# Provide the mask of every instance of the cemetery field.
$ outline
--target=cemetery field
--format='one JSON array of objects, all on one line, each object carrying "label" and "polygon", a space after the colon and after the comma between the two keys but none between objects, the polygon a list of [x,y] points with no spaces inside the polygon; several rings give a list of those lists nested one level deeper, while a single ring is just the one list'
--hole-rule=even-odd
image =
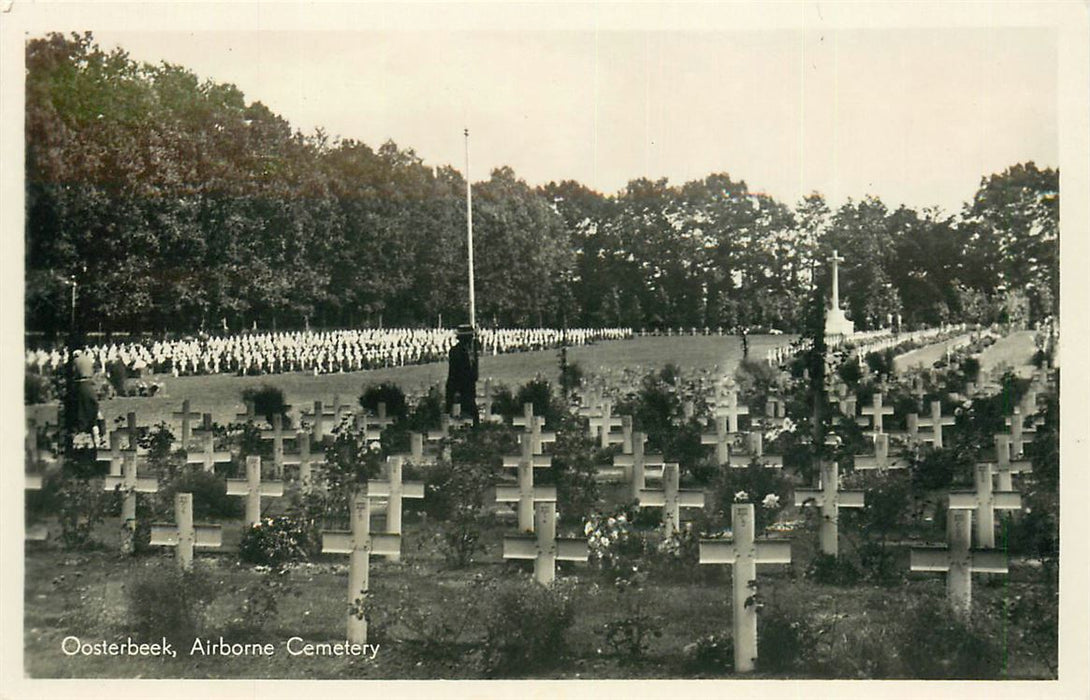
[{"label": "cemetery field", "polygon": [[[379,646],[373,655],[325,656],[290,655],[288,645],[298,652],[303,644],[343,641],[343,603],[347,566],[340,557],[324,557],[289,570],[278,583],[284,587],[277,614],[259,633],[231,630],[248,593],[270,577],[259,568],[239,566],[231,551],[202,555],[193,572],[213,588],[200,639],[274,645],[274,654],[191,655],[193,636],[177,635],[173,641],[176,658],[65,655],[61,647],[66,636],[78,636],[82,642],[120,641],[157,642],[160,637],[140,634],[131,628],[126,592],[127,583],[157,568],[172,569],[175,563],[167,556],[130,558],[111,551],[79,552],[40,550],[27,557],[24,636],[26,673],[31,678],[212,678],[396,679],[481,678],[479,658],[486,648],[484,640],[439,634],[438,625],[463,625],[466,617],[487,614],[480,607],[489,599],[472,589],[482,580],[513,577],[524,567],[487,555],[465,569],[450,569],[426,550],[436,532],[420,521],[407,525],[401,563],[371,562],[374,603],[368,642]],[[566,646],[547,667],[518,674],[522,678],[711,678],[731,675],[715,669],[714,653],[694,656],[693,643],[730,632],[730,567],[703,566],[653,573],[649,584],[625,593],[583,563],[561,567],[556,584],[571,599],[574,622],[566,634]],[[761,656],[766,668],[748,678],[840,677],[849,678],[913,677],[901,655],[927,655],[925,625],[937,623],[928,613],[944,597],[942,578],[922,575],[893,587],[824,585],[806,579],[801,565],[761,567],[761,588],[770,620],[762,629]],[[993,650],[1000,655],[1001,678],[1052,678],[1014,628],[1000,630]],[[977,581],[973,604],[990,611],[1032,590],[1033,567],[1012,565],[1010,576]],[[611,649],[604,631],[608,623],[644,615],[657,632],[638,655]],[[772,630],[773,623],[809,618],[803,640],[810,665],[805,671],[796,666],[804,652],[796,637]],[[388,641],[392,625],[399,641]],[[917,624],[905,616],[922,615]]]},{"label": "cemetery field", "polygon": [[[99,403],[107,424],[131,411],[137,411],[142,425],[170,421],[170,415],[187,398],[197,412],[211,412],[214,422],[225,423],[235,420],[235,414],[242,409],[241,393],[245,388],[269,385],[282,389],[289,402],[297,408],[312,405],[315,400],[330,401],[336,393],[344,399],[355,400],[365,385],[394,381],[409,395],[426,393],[428,387],[444,385],[448,368],[444,362],[348,373],[315,375],[306,373],[273,374],[260,376],[207,375],[175,377],[171,375],[155,375],[149,378],[164,385],[158,396],[117,398]],[[619,374],[628,368],[642,375],[644,371],[673,363],[686,372],[711,369],[716,366],[731,373],[742,356],[740,340],[737,336],[713,336],[646,337],[604,342],[568,349],[568,362],[578,363],[585,373],[601,375]],[[479,375],[482,381],[487,378],[510,387],[517,387],[539,374],[555,384],[559,374],[559,349],[495,355],[481,355]],[[770,347],[788,344],[795,336],[750,336],[750,358],[763,361]]]},{"label": "cemetery field", "polygon": [[[110,448],[71,447],[60,467],[48,425],[28,432],[23,634],[26,675],[33,678],[440,679],[534,678],[575,680],[625,678],[1056,679],[1058,590],[1058,375],[1046,369],[1025,378],[975,376],[980,350],[990,351],[990,367],[1027,365],[1035,346],[1032,333],[962,344],[949,363],[933,372],[900,374],[879,356],[829,372],[827,422],[808,428],[819,393],[802,362],[765,363],[766,351],[790,341],[782,335],[750,339],[750,363],[742,364],[740,339],[730,336],[636,338],[569,349],[568,358],[594,379],[568,397],[557,393],[558,350],[482,357],[480,427],[445,414],[431,387],[443,389],[446,363],[330,375],[162,376],[160,396],[103,400]],[[245,388],[280,388],[287,403],[239,418]],[[400,386],[359,399],[364,388],[382,383]],[[196,431],[192,421],[204,412],[218,424]],[[135,412],[132,428],[114,419]],[[299,416],[319,400],[326,409]]]}]

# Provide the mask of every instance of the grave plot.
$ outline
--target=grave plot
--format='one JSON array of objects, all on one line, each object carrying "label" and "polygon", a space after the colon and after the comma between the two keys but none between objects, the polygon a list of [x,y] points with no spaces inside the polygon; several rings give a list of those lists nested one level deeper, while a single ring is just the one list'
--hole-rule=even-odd
[{"label": "grave plot", "polygon": [[[695,678],[929,677],[1042,678],[1054,673],[1047,621],[1055,617],[1047,502],[1056,495],[1047,447],[1056,440],[1054,398],[1040,382],[1038,433],[1015,454],[1013,420],[1027,428],[1034,422],[980,398],[952,424],[949,409],[931,412],[932,396],[944,392],[942,373],[922,385],[893,376],[846,381],[844,386],[875,419],[832,423],[840,443],[815,459],[799,408],[816,405],[802,374],[781,382],[740,374],[733,401],[706,377],[625,381],[627,386],[661,388],[662,393],[625,394],[607,409],[587,390],[588,417],[554,395],[548,425],[532,409],[495,399],[492,420],[475,429],[411,401],[405,414],[360,413],[317,438],[311,423],[217,426],[195,412],[221,409],[190,403],[190,442],[163,448],[166,437],[134,413],[95,454],[98,494],[112,502],[82,532],[107,548],[75,554],[75,520],[58,518],[39,504],[72,492],[49,473],[29,481],[28,509],[51,537],[27,544],[29,598],[28,672],[39,677],[62,675],[314,678],[632,677]],[[185,576],[193,596],[167,607],[203,612],[191,636],[271,642],[280,656],[234,660],[204,656],[145,664],[133,659],[112,670],[91,659],[70,659],[58,650],[66,627],[48,612],[58,606],[82,610],[100,636],[153,627],[147,605],[108,583],[127,575],[174,586]],[[299,645],[344,641],[381,646],[374,660],[290,657],[286,643]],[[956,640],[969,637],[987,653],[974,665],[957,657]],[[134,552],[118,558],[119,526],[135,522]],[[495,517],[493,501],[516,507],[517,522]],[[122,486],[135,462],[147,488]],[[828,644],[812,645],[833,623],[838,632]],[[543,646],[519,656],[515,639]],[[1027,632],[1016,641],[999,636],[1013,627]],[[765,412],[772,390],[783,404]],[[956,447],[974,462],[951,460]],[[938,415],[938,432],[923,416]]]}]

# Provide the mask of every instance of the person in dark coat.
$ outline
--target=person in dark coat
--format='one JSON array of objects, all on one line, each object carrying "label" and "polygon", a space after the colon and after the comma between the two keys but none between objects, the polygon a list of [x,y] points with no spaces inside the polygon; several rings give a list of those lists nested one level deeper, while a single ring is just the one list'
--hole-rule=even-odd
[{"label": "person in dark coat", "polygon": [[90,354],[83,350],[75,350],[71,362],[71,370],[73,377],[73,389],[69,397],[70,425],[71,431],[77,433],[92,433],[97,425],[98,413],[98,401],[93,383],[94,371],[94,361]]},{"label": "person in dark coat", "polygon": [[450,414],[456,401],[461,407],[461,416],[472,418],[475,427],[479,422],[479,415],[475,399],[478,370],[477,354],[474,349],[475,335],[473,326],[463,325],[457,328],[457,342],[450,350],[448,356],[448,376],[446,384],[445,411]]}]

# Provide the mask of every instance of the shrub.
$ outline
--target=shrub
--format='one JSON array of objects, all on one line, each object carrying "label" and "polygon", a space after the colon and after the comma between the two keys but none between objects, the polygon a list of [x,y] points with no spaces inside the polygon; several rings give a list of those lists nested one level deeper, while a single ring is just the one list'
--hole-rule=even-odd
[{"label": "shrub", "polygon": [[574,611],[570,595],[556,586],[544,587],[527,580],[514,583],[500,584],[490,595],[491,602],[484,619],[484,635],[481,645],[482,660],[487,674],[494,676],[516,674],[520,676],[560,663],[566,653],[566,636],[574,621]]},{"label": "shrub", "polygon": [[850,586],[855,584],[862,578],[859,570],[845,557],[838,557],[831,554],[817,553],[811,561],[806,572],[807,577],[820,584],[839,586]]},{"label": "shrub", "polygon": [[644,661],[650,646],[651,639],[662,637],[662,624],[658,617],[651,614],[643,606],[633,605],[624,611],[621,617],[605,623],[603,631],[605,640],[613,655],[617,657],[622,664],[637,664]]},{"label": "shrub", "polygon": [[437,662],[444,664],[457,660],[464,667],[468,659],[467,648],[481,633],[483,615],[491,603],[490,596],[494,583],[477,574],[464,585],[460,582],[442,583],[444,605],[422,607],[415,599],[414,592],[419,593],[412,580],[392,582],[388,579],[373,589],[365,604],[365,612],[369,621],[369,639],[386,639],[411,648],[422,663],[429,664]]},{"label": "shrub", "polygon": [[684,647],[684,669],[689,673],[724,673],[733,670],[734,664],[733,660],[734,650],[733,640],[730,636],[723,634],[709,634]]},{"label": "shrub", "polygon": [[997,641],[1000,636],[987,629],[980,619],[964,620],[954,613],[943,597],[929,596],[910,603],[899,619],[901,624],[899,651],[910,677],[924,679],[965,679],[982,680],[1000,676],[1005,657]]},{"label": "shrub", "polygon": [[787,673],[801,669],[807,665],[812,649],[813,635],[804,616],[795,612],[790,606],[775,605],[759,610],[758,627],[759,652],[757,662],[757,669],[763,673]]},{"label": "shrub", "polygon": [[561,517],[566,522],[582,522],[597,509],[600,495],[600,488],[596,478],[597,466],[594,458],[595,446],[575,420],[568,415],[557,430],[557,439],[552,450],[551,467],[548,474],[542,474],[541,484],[554,483],[557,489],[557,507]]},{"label": "shrub", "polygon": [[424,509],[427,514],[441,522],[440,543],[445,558],[450,565],[460,569],[468,565],[475,554],[485,550],[482,541],[481,514],[486,494],[494,482],[493,470],[486,465],[475,463],[453,463],[441,461],[426,470]]},{"label": "shrub", "polygon": [[215,587],[212,578],[197,564],[190,572],[182,572],[172,563],[150,567],[138,573],[128,588],[130,622],[134,632],[148,638],[164,636],[180,645],[198,636],[203,628],[203,613],[215,595]]},{"label": "shrub", "polygon": [[285,429],[290,426],[290,419],[288,415],[291,406],[286,404],[283,389],[267,384],[256,388],[251,387],[243,390],[242,395],[243,402],[253,402],[255,415],[262,416],[271,424],[275,415],[281,415]]},{"label": "shrub", "polygon": [[288,596],[299,597],[302,591],[293,586],[287,576],[288,570],[284,568],[274,568],[267,571],[260,579],[251,582],[242,590],[243,598],[235,614],[226,624],[224,634],[234,640],[261,639],[267,636],[267,626],[279,616],[281,601]]},{"label": "shrub", "polygon": [[53,400],[55,397],[49,379],[40,375],[32,373],[25,373],[24,388],[24,403],[28,405],[46,403]]},{"label": "shrub", "polygon": [[200,465],[189,465],[178,472],[176,477],[166,482],[157,494],[158,500],[165,506],[172,506],[175,493],[188,492],[193,494],[193,510],[194,518],[197,522],[212,519],[231,519],[241,516],[243,508],[242,499],[226,494],[226,481],[212,472],[205,472]]},{"label": "shrub", "polygon": [[422,432],[439,427],[440,418],[444,411],[443,396],[438,386],[431,386],[427,393],[416,402],[409,414],[406,427],[411,431]]},{"label": "shrub", "polygon": [[320,551],[320,541],[318,531],[313,522],[286,516],[280,516],[273,518],[265,518],[245,530],[239,545],[238,554],[241,562],[270,567],[274,570],[282,570],[294,563],[307,560],[311,554]]},{"label": "shrub", "polygon": [[401,418],[407,416],[409,411],[405,395],[398,385],[391,382],[384,382],[377,385],[369,385],[365,387],[359,401],[361,407],[377,414],[379,402],[385,404],[387,415],[392,417]]},{"label": "shrub", "polygon": [[93,535],[96,527],[103,522],[107,508],[116,501],[115,495],[103,490],[101,480],[82,478],[76,475],[66,474],[60,480],[57,492],[60,505],[59,516],[61,528],[61,538],[64,546],[71,549],[94,547]]}]

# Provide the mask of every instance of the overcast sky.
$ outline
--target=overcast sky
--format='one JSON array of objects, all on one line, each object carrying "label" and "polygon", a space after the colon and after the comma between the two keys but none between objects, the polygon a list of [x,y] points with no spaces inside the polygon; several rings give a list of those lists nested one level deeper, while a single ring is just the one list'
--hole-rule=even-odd
[{"label": "overcast sky", "polygon": [[250,101],[261,101],[305,133],[321,126],[332,136],[357,139],[375,147],[388,139],[414,150],[429,165],[451,164],[464,170],[463,126],[471,129],[472,179],[483,180],[494,166],[509,165],[531,185],[572,178],[606,194],[619,191],[630,179],[667,177],[675,185],[719,171],[790,204],[814,190],[823,193],[832,205],[873,193],[890,206],[937,207],[954,214],[975,192],[981,177],[1030,159],[1042,166],[1057,167],[1057,39],[1050,29],[947,28],[803,31],[539,31],[151,32],[95,31],[96,40],[105,48],[121,46],[139,61],[180,63],[205,78],[236,84]]}]

